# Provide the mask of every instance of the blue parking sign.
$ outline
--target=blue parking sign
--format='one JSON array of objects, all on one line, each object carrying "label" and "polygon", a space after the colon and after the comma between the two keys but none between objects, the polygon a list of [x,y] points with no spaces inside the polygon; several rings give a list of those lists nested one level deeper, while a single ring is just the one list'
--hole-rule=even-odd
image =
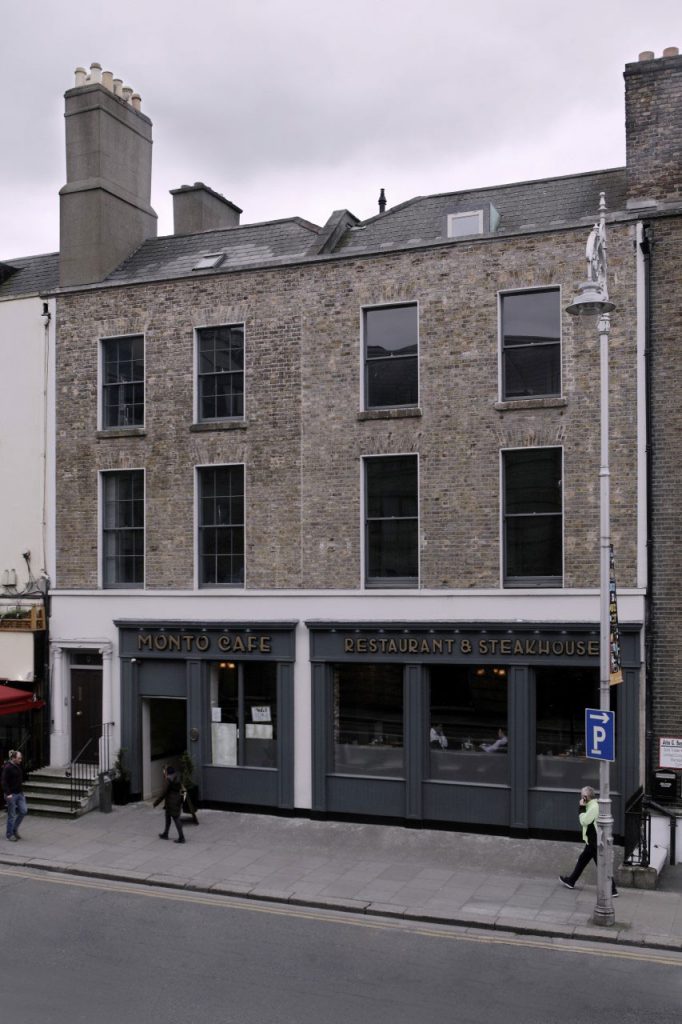
[{"label": "blue parking sign", "polygon": [[587,757],[611,762],[615,760],[615,712],[596,709],[585,709],[585,745]]}]

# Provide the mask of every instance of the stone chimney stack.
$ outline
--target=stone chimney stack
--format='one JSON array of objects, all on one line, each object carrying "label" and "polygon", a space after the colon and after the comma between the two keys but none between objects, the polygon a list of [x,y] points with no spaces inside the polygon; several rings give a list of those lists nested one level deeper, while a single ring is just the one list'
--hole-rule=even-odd
[{"label": "stone chimney stack", "polygon": [[657,59],[652,51],[641,52],[638,62],[625,65],[626,155],[628,205],[633,208],[659,202],[682,200],[682,58],[677,47],[669,47]]},{"label": "stone chimney stack", "polygon": [[65,118],[67,182],[60,191],[60,285],[66,286],[99,282],[135,250],[145,239],[157,236],[157,217],[151,205],[152,122],[141,110],[141,97],[98,64],[92,64],[89,73],[83,67],[75,70],[75,87],[65,92]]},{"label": "stone chimney stack", "polygon": [[170,191],[173,197],[174,235],[185,235],[238,226],[242,210],[219,193],[214,191],[202,182],[195,182],[195,185],[185,185]]}]

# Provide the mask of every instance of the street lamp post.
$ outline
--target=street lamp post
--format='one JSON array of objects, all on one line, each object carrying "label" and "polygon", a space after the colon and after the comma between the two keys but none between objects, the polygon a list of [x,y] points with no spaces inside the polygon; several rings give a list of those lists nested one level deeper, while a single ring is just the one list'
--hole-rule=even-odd
[{"label": "street lamp post", "polygon": [[[590,233],[586,249],[588,269],[587,280],[581,284],[572,304],[566,308],[571,315],[599,317],[597,326],[600,345],[600,626],[600,711],[610,711],[610,621],[609,598],[610,569],[610,491],[609,446],[609,349],[610,313],[616,306],[608,299],[605,216],[606,210],[605,195],[601,192],[599,206],[599,219]],[[608,926],[615,923],[612,895],[613,853],[613,821],[610,791],[610,762],[602,759],[599,766],[598,862],[597,867],[597,900],[593,919],[596,924]]]}]

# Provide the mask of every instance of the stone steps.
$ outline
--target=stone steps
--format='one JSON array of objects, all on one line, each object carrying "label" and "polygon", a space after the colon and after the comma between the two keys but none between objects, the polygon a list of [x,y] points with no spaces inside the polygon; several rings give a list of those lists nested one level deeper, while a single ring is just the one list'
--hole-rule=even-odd
[{"label": "stone steps", "polygon": [[75,810],[71,806],[71,781],[64,770],[47,769],[34,770],[23,786],[29,808],[29,813],[44,816],[67,817],[77,817],[87,812],[98,782],[94,779],[79,801]]}]

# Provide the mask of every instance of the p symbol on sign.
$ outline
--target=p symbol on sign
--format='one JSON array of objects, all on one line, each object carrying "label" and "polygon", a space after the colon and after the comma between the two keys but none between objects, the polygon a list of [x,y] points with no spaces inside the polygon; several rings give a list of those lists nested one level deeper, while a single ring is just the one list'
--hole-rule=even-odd
[{"label": "p symbol on sign", "polygon": [[598,753],[600,747],[604,742],[606,738],[606,729],[602,726],[593,726],[593,746],[592,753]]}]

